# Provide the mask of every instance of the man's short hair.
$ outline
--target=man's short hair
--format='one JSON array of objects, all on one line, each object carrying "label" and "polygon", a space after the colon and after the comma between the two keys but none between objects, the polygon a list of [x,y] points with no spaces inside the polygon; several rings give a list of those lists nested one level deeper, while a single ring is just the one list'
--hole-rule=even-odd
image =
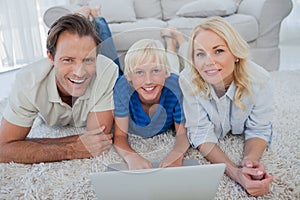
[{"label": "man's short hair", "polygon": [[60,34],[66,31],[72,34],[76,34],[80,36],[80,37],[85,36],[91,36],[94,40],[96,44],[97,48],[97,52],[99,52],[100,44],[101,44],[101,40],[98,35],[95,25],[86,18],[81,15],[77,14],[69,14],[60,18],[53,23],[48,32],[47,43],[47,49],[53,57],[54,58],[56,50],[57,41],[59,37]]}]

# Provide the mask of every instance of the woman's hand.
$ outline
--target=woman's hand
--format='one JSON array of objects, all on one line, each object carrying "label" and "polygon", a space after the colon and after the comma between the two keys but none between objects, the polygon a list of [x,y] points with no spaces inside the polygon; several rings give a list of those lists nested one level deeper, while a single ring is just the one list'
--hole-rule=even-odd
[{"label": "woman's hand", "polygon": [[255,161],[253,161],[245,159],[242,161],[242,165],[243,167],[255,169],[255,170],[252,172],[256,174],[252,175],[249,174],[253,180],[259,180],[263,179],[265,174],[266,174],[266,171],[264,165],[262,163]]},{"label": "woman's hand", "polygon": [[274,179],[274,177],[273,176],[269,176],[260,163],[257,162],[254,166],[256,167],[244,167],[238,168],[236,178],[237,176],[237,182],[242,185],[249,194],[253,196],[261,196],[267,194],[270,190],[270,186]]}]

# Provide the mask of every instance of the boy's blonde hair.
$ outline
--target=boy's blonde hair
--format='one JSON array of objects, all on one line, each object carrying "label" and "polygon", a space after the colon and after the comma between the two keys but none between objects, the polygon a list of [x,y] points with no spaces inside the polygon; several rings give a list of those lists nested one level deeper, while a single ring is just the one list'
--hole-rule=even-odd
[{"label": "boy's blonde hair", "polygon": [[203,79],[198,71],[195,67],[194,60],[194,41],[199,32],[207,30],[213,31],[215,33],[225,41],[232,54],[239,60],[235,63],[235,67],[233,72],[233,76],[234,82],[236,86],[236,91],[234,97],[234,101],[235,105],[236,105],[244,110],[245,106],[242,102],[243,97],[247,96],[252,94],[251,86],[250,82],[254,80],[254,76],[251,69],[252,68],[249,62],[249,47],[247,43],[235,29],[224,19],[220,17],[210,17],[195,27],[192,32],[192,37],[190,41],[189,50],[189,58],[192,64],[192,69],[193,75],[192,79],[196,86],[196,91],[201,91],[202,94],[207,97],[210,95],[210,89],[207,82]]},{"label": "boy's blonde hair", "polygon": [[154,58],[156,63],[161,66],[162,66],[166,73],[166,74],[170,74],[170,68],[165,49],[163,44],[159,40],[149,39],[143,39],[136,42],[131,46],[127,52],[125,57],[125,61],[124,74],[128,75],[136,69],[136,67],[140,66],[143,64],[149,63],[154,60],[152,59]]}]

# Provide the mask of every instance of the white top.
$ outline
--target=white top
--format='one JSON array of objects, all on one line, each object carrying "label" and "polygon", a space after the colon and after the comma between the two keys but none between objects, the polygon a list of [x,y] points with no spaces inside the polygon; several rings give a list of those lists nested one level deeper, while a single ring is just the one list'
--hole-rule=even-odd
[{"label": "white top", "polygon": [[102,55],[98,55],[97,62],[96,76],[91,82],[84,95],[78,98],[72,107],[62,101],[59,95],[55,79],[55,71],[46,58],[23,68],[16,75],[16,79],[10,95],[8,99],[8,103],[4,112],[3,117],[11,123],[24,127],[31,127],[39,114],[49,126],[57,125],[71,125],[77,127],[82,127],[86,126],[87,117],[89,112],[99,112],[114,109],[113,95],[113,88],[118,76],[118,68],[111,60]]},{"label": "white top", "polygon": [[186,126],[190,142],[194,148],[206,142],[218,143],[218,138],[224,137],[230,130],[232,134],[245,134],[245,140],[257,137],[265,140],[270,143],[272,134],[272,127],[271,122],[272,114],[273,86],[269,73],[259,66],[254,63],[251,63],[254,69],[259,72],[256,76],[257,80],[251,86],[253,96],[248,95],[247,97],[242,100],[246,107],[245,111],[235,105],[233,101],[236,87],[233,81],[225,95],[220,98],[218,98],[212,86],[210,86],[212,91],[210,97],[206,98],[199,93],[195,94],[191,90],[195,86],[191,78],[192,76],[190,67],[185,68],[180,75],[180,85],[184,96],[183,105],[186,121]]}]

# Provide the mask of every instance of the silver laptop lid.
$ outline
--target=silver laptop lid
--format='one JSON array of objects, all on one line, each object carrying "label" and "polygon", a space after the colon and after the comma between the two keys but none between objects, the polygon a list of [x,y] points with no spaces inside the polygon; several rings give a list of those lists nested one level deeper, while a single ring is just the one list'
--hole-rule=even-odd
[{"label": "silver laptop lid", "polygon": [[90,178],[91,180],[98,199],[105,200],[169,200],[185,200],[202,199],[206,200],[214,199],[221,178],[222,178],[225,168],[225,164],[212,164],[210,165],[184,166],[180,167],[160,168],[137,170],[114,171],[94,173],[90,174]]}]

